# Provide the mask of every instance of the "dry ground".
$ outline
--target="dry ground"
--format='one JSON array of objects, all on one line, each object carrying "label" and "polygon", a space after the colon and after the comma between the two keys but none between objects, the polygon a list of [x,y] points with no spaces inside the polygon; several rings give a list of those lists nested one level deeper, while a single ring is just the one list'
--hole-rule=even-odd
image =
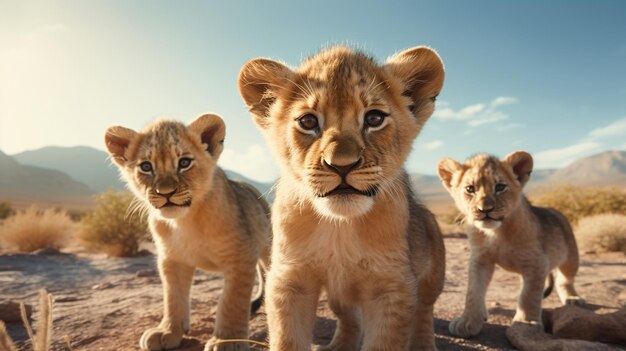
[{"label": "dry ground", "polygon": [[[77,252],[53,256],[37,255],[0,255],[0,298],[36,304],[38,289],[44,287],[56,297],[54,325],[54,350],[65,350],[60,339],[66,334],[70,336],[75,350],[137,350],[139,337],[144,330],[157,324],[160,320],[162,295],[160,282],[155,270],[155,256],[119,259]],[[516,296],[519,286],[519,279],[513,274],[497,270],[487,296],[490,317],[480,336],[470,340],[464,340],[451,337],[447,330],[448,321],[462,312],[467,278],[466,270],[468,257],[467,242],[462,238],[447,238],[447,277],[445,289],[436,306],[436,325],[437,343],[440,350],[493,350],[512,349],[505,336],[505,331],[514,313]],[[626,305],[626,257],[620,253],[598,255],[583,253],[577,285],[579,292],[591,303],[590,307],[600,313],[611,312]],[[180,350],[203,350],[203,342],[209,338],[213,328],[216,305],[222,284],[220,276],[197,272],[192,291],[192,331]],[[319,306],[314,344],[326,344],[331,338],[336,323],[323,298]],[[266,336],[265,316],[262,309],[251,321],[251,337],[263,341]],[[9,325],[10,334],[23,346],[26,332],[18,322]],[[546,301],[545,306],[550,309],[560,305],[554,292]]]}]

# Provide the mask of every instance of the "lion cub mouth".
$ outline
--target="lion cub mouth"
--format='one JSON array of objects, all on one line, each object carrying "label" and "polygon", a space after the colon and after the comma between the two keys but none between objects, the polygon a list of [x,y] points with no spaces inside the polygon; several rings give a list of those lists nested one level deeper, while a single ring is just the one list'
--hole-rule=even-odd
[{"label": "lion cub mouth", "polygon": [[177,204],[168,200],[165,204],[159,207],[159,209],[171,207],[187,207],[191,206],[191,200],[188,200],[181,204]]},{"label": "lion cub mouth", "polygon": [[343,182],[332,190],[324,194],[319,195],[319,197],[340,196],[357,195],[361,195],[371,197],[375,195],[377,191],[377,187],[372,187],[365,191],[359,190],[344,182]]},{"label": "lion cub mouth", "polygon": [[497,218],[492,217],[488,215],[487,215],[482,218],[478,219],[478,221],[489,222],[501,222],[503,221],[503,217]]}]

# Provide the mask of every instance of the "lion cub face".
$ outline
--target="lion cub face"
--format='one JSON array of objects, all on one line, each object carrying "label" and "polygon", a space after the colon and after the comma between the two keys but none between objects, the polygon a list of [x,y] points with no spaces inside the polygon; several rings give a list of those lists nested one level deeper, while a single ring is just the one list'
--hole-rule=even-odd
[{"label": "lion cub face", "polygon": [[283,176],[297,182],[301,197],[309,201],[320,215],[337,219],[345,219],[362,215],[369,212],[378,196],[391,196],[398,184],[403,164],[411,148],[411,143],[434,110],[434,100],[442,87],[444,76],[443,63],[433,50],[423,47],[414,48],[394,56],[383,65],[377,64],[372,58],[344,47],[335,47],[316,54],[294,70],[278,62],[266,59],[256,59],[249,62],[242,68],[239,78],[240,93],[279,159]]},{"label": "lion cub face", "polygon": [[477,155],[462,164],[450,158],[440,160],[438,166],[438,174],[443,184],[455,200],[457,207],[465,216],[468,223],[481,230],[495,230],[501,225],[503,220],[517,207],[520,201],[523,187],[529,179],[533,164],[531,155],[523,151],[518,151],[510,154],[501,161],[495,157],[483,154]]},{"label": "lion cub face", "polygon": [[163,120],[156,121],[140,132],[119,126],[111,127],[106,131],[105,144],[112,158],[132,191],[163,218],[174,219],[184,215],[197,198],[204,196],[211,187],[211,180],[219,155],[222,151],[225,128],[222,119],[215,115],[208,114],[199,117],[187,127],[179,122]]}]

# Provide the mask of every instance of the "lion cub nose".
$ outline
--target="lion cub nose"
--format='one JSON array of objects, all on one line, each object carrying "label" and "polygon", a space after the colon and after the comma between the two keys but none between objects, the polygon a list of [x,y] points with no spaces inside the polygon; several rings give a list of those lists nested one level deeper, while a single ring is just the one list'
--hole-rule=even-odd
[{"label": "lion cub nose", "polygon": [[351,171],[359,166],[361,162],[361,161],[360,157],[357,161],[350,164],[342,165],[329,163],[325,160],[323,160],[324,166],[325,166],[342,177],[344,177]]},{"label": "lion cub nose", "polygon": [[165,179],[167,180],[160,181],[157,185],[155,190],[157,194],[161,195],[162,196],[168,197],[172,195],[176,192],[177,188],[175,183],[174,181],[170,179]]},{"label": "lion cub nose", "polygon": [[485,206],[482,208],[479,207],[478,209],[481,213],[486,214],[487,214],[493,210],[495,208],[492,206]]}]

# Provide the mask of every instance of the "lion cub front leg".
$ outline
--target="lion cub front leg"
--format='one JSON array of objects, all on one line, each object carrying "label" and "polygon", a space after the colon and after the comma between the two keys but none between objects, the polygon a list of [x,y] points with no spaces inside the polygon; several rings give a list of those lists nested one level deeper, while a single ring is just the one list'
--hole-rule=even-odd
[{"label": "lion cub front leg", "polygon": [[329,344],[324,346],[320,346],[316,351],[360,351],[362,334],[361,325],[362,324],[360,312],[356,306],[351,306],[343,304],[335,299],[330,299],[329,304],[331,309],[338,319],[337,326],[333,338]]},{"label": "lion cub front leg", "polygon": [[226,340],[237,339],[248,339],[248,326],[250,315],[250,301],[256,275],[256,266],[254,262],[247,264],[240,262],[237,264],[241,266],[237,269],[229,270],[224,273],[224,287],[218,305],[214,335],[207,343],[205,347],[205,351],[245,351],[250,349],[249,343],[245,342],[235,342],[219,343]]},{"label": "lion cub front leg", "polygon": [[486,291],[493,275],[495,263],[476,257],[470,257],[469,278],[464,312],[461,316],[452,320],[449,325],[449,330],[452,335],[467,338],[477,335],[480,331],[488,316],[485,301]]},{"label": "lion cub front leg", "polygon": [[288,267],[274,261],[269,273],[267,283],[267,294],[266,307],[269,335],[270,351],[309,351],[313,336],[313,332],[320,289],[318,283],[304,269],[300,270],[294,267]]},{"label": "lion cub front leg", "polygon": [[185,333],[189,331],[190,327],[189,308],[189,292],[195,268],[166,258],[159,257],[159,262],[158,266],[163,286],[164,294],[164,314],[161,322],[158,327],[149,329],[144,332],[140,340],[140,347],[145,350],[165,350],[175,348],[179,346]]},{"label": "lion cub front leg", "polygon": [[518,303],[516,313],[513,319],[513,322],[521,322],[541,325],[541,318],[543,294],[547,270],[543,267],[538,267],[534,268],[530,268],[522,272],[523,285],[518,299]]},{"label": "lion cub front leg", "polygon": [[405,277],[411,273],[407,274],[394,280],[380,281],[381,288],[363,305],[363,317],[365,329],[362,351],[404,350],[408,351],[412,335],[413,321],[416,311],[417,289],[414,283],[407,282]]}]

